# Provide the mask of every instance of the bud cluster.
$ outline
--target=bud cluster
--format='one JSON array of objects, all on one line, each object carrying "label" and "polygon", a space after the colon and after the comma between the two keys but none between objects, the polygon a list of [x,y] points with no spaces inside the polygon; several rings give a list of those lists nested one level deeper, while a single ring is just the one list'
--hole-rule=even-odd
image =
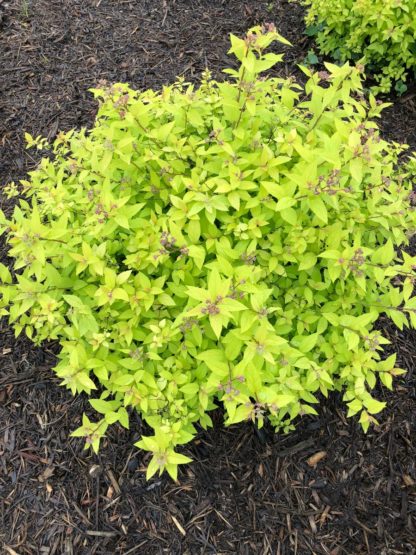
[{"label": "bud cluster", "polygon": [[216,315],[220,313],[219,305],[223,299],[223,297],[219,295],[218,295],[215,300],[216,301],[212,301],[208,299],[206,301],[206,306],[201,309],[201,313],[204,314],[212,315]]},{"label": "bud cluster", "polygon": [[350,259],[348,263],[348,267],[352,273],[356,275],[357,277],[361,277],[365,274],[361,268],[361,267],[365,262],[365,258],[363,254],[363,250],[360,248],[355,251],[354,256]]},{"label": "bud cluster", "polygon": [[254,265],[257,259],[255,252],[251,252],[253,253],[243,253],[240,258],[246,265]]}]

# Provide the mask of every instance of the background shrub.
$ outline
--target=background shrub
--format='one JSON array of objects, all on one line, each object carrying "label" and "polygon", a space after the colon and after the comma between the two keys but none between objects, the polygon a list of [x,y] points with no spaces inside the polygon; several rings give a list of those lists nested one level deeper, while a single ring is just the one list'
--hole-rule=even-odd
[{"label": "background shrub", "polygon": [[395,81],[397,92],[404,92],[406,88],[405,81],[415,79],[416,65],[416,0],[303,0],[303,4],[309,7],[306,21],[309,27],[307,33],[311,35],[315,34],[318,45],[323,54],[330,54],[336,59],[344,62],[348,60],[361,61],[374,78],[377,84],[373,91],[388,92]]},{"label": "background shrub", "polygon": [[[94,423],[85,416],[74,436],[86,436],[86,445],[98,451],[100,439],[113,422],[129,427],[129,409],[136,410],[155,432],[136,444],[153,453],[147,475],[166,469],[176,479],[178,464],[190,461],[174,449],[192,440],[196,424],[211,426],[209,411],[222,401],[228,425],[250,418],[260,426],[266,416],[277,429],[291,430],[297,417],[315,413],[316,393],[341,390],[350,415],[358,414],[365,430],[385,404],[371,396],[378,379],[389,389],[396,374],[394,355],[381,362],[382,345],[389,342],[373,326],[380,313],[387,313],[399,327],[416,323],[416,297],[412,297],[416,257],[396,254],[395,247],[406,243],[416,224],[411,180],[414,175],[415,160],[399,165],[400,146],[383,141],[372,118],[378,117],[382,108],[371,95],[368,103],[362,96],[358,69],[327,64],[327,71],[315,73],[303,68],[308,77],[304,89],[289,79],[258,77],[281,59],[281,55],[264,51],[273,41],[285,42],[271,26],[253,28],[243,40],[231,35],[231,51],[241,63],[239,70],[226,70],[231,82],[216,83],[206,72],[198,89],[182,80],[160,91],[137,92],[122,84],[93,90],[101,105],[93,129],[58,134],[50,153],[22,184],[26,199],[21,199],[9,219],[1,213],[1,225],[15,263],[12,272],[0,265],[2,310],[18,334],[23,330],[36,342],[57,338],[62,348],[55,372],[72,392],[92,395],[91,406],[102,416]],[[27,137],[29,146],[47,147],[45,139]],[[11,197],[19,192],[13,183],[6,189]]]}]

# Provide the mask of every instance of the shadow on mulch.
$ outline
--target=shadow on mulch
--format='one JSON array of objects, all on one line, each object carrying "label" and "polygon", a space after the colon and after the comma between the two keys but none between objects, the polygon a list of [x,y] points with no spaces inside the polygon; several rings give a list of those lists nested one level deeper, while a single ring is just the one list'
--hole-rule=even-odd
[{"label": "shadow on mulch", "polygon": [[[347,420],[336,395],[323,402],[318,417],[302,420],[296,431],[287,436],[275,435],[267,428],[257,433],[249,423],[223,429],[220,410],[214,414],[214,429],[200,434],[187,451],[196,461],[182,470],[177,485],[164,477],[147,482],[143,479],[148,455],[131,446],[140,434],[140,422],[129,431],[113,428],[98,457],[82,450],[82,441],[68,438],[70,431],[79,425],[81,412],[88,410],[85,398],[73,398],[58,383],[50,370],[55,363],[56,345],[35,348],[27,339],[16,339],[4,321],[0,329],[0,541],[6,555],[218,554],[341,555],[410,555],[416,553],[416,449],[415,332],[400,332],[386,321],[381,323],[402,366],[409,370],[392,393],[380,388],[379,397],[389,402],[377,428],[364,435],[354,420]],[[271,21],[296,46],[288,51],[281,72],[289,75],[311,46],[303,35],[302,10],[296,5],[279,0],[262,1],[248,0],[0,0],[0,74],[2,78],[0,136],[0,183],[22,178],[35,162],[23,149],[23,131],[53,137],[58,130],[91,124],[97,108],[87,90],[101,80],[129,82],[135,88],[156,88],[182,74],[192,81],[208,65],[219,78],[221,69],[231,63],[227,55],[229,31],[240,34],[257,22]],[[381,125],[386,136],[416,148],[416,106],[411,94],[387,110]],[[310,457],[321,452],[322,458],[314,467]]]}]

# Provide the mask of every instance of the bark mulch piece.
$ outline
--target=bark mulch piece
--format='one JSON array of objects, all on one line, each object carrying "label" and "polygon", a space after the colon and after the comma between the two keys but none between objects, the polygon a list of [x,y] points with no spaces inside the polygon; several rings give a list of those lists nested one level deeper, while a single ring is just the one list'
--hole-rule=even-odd
[{"label": "bark mulch piece", "polygon": [[[85,398],[74,398],[59,386],[51,371],[58,348],[53,344],[37,348],[23,338],[16,339],[4,321],[0,329],[0,543],[6,555],[218,554],[341,555],[407,555],[416,554],[416,376],[416,334],[412,331],[402,333],[385,320],[379,323],[398,355],[399,364],[408,370],[393,393],[380,387],[379,397],[388,401],[388,409],[381,415],[379,427],[364,435],[354,420],[348,420],[336,394],[323,401],[318,417],[304,419],[290,436],[275,435],[268,427],[257,432],[249,423],[224,429],[220,409],[214,415],[214,429],[200,434],[187,450],[196,461],[182,470],[177,485],[164,477],[145,482],[147,455],[131,446],[141,433],[141,422],[132,423],[131,431],[112,429],[98,457],[82,450],[82,441],[68,438],[71,430],[79,425],[81,412],[88,409]],[[22,178],[37,161],[24,151],[23,131],[54,137],[57,131],[91,124],[97,108],[87,90],[101,80],[128,82],[136,88],[156,88],[182,74],[191,81],[208,65],[219,78],[221,69],[231,63],[227,56],[229,31],[240,34],[255,23],[272,21],[293,44],[280,71],[285,75],[297,72],[295,64],[302,61],[312,43],[303,35],[302,8],[282,0],[0,0],[0,183]],[[416,148],[416,98],[410,93],[386,111],[382,124],[385,135]],[[9,208],[9,202],[1,199],[2,208]]]}]

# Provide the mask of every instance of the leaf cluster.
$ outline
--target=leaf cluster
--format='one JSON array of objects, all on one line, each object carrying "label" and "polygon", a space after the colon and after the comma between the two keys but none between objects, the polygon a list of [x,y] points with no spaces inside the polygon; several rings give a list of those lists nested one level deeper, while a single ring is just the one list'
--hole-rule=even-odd
[{"label": "leaf cluster", "polygon": [[377,85],[373,88],[374,92],[389,92],[394,83],[396,91],[400,94],[406,91],[406,81],[414,79],[416,74],[416,0],[301,0],[308,8],[306,19],[308,35],[316,35],[317,44],[323,54],[331,54],[336,59],[343,62],[348,60],[358,62],[366,67],[366,71],[375,79]]},{"label": "leaf cluster", "polygon": [[[397,253],[396,247],[407,243],[416,225],[412,188],[416,162],[398,163],[404,148],[381,139],[375,120],[382,108],[372,96],[364,100],[359,72],[353,67],[327,64],[327,72],[314,73],[303,67],[308,79],[304,88],[289,79],[260,77],[282,57],[265,49],[274,41],[286,42],[272,26],[252,28],[244,39],[231,35],[231,51],[241,63],[238,70],[226,70],[230,80],[217,83],[206,71],[198,88],[181,79],[160,91],[135,91],[122,83],[93,90],[100,107],[93,128],[61,133],[50,147],[52,152],[22,183],[24,193],[10,218],[0,214],[0,225],[14,263],[12,271],[0,264],[1,315],[7,315],[17,334],[23,331],[35,342],[57,339],[62,347],[55,373],[74,394],[86,393],[99,417],[93,422],[86,416],[73,435],[86,437],[86,445],[96,449],[111,424],[127,427],[133,410],[154,430],[136,444],[153,454],[146,476],[166,470],[176,479],[178,465],[190,460],[175,450],[195,437],[196,425],[211,426],[210,411],[222,402],[228,426],[249,419],[261,426],[267,417],[275,428],[290,431],[299,417],[315,413],[319,395],[341,390],[350,415],[358,414],[365,430],[385,404],[371,395],[379,378],[388,389],[401,370],[395,368],[395,356],[381,360],[382,346],[389,342],[373,327],[380,313],[389,315],[398,327],[416,324],[416,299],[413,295],[415,257]],[[43,139],[28,137],[31,145],[45,147]]]}]

